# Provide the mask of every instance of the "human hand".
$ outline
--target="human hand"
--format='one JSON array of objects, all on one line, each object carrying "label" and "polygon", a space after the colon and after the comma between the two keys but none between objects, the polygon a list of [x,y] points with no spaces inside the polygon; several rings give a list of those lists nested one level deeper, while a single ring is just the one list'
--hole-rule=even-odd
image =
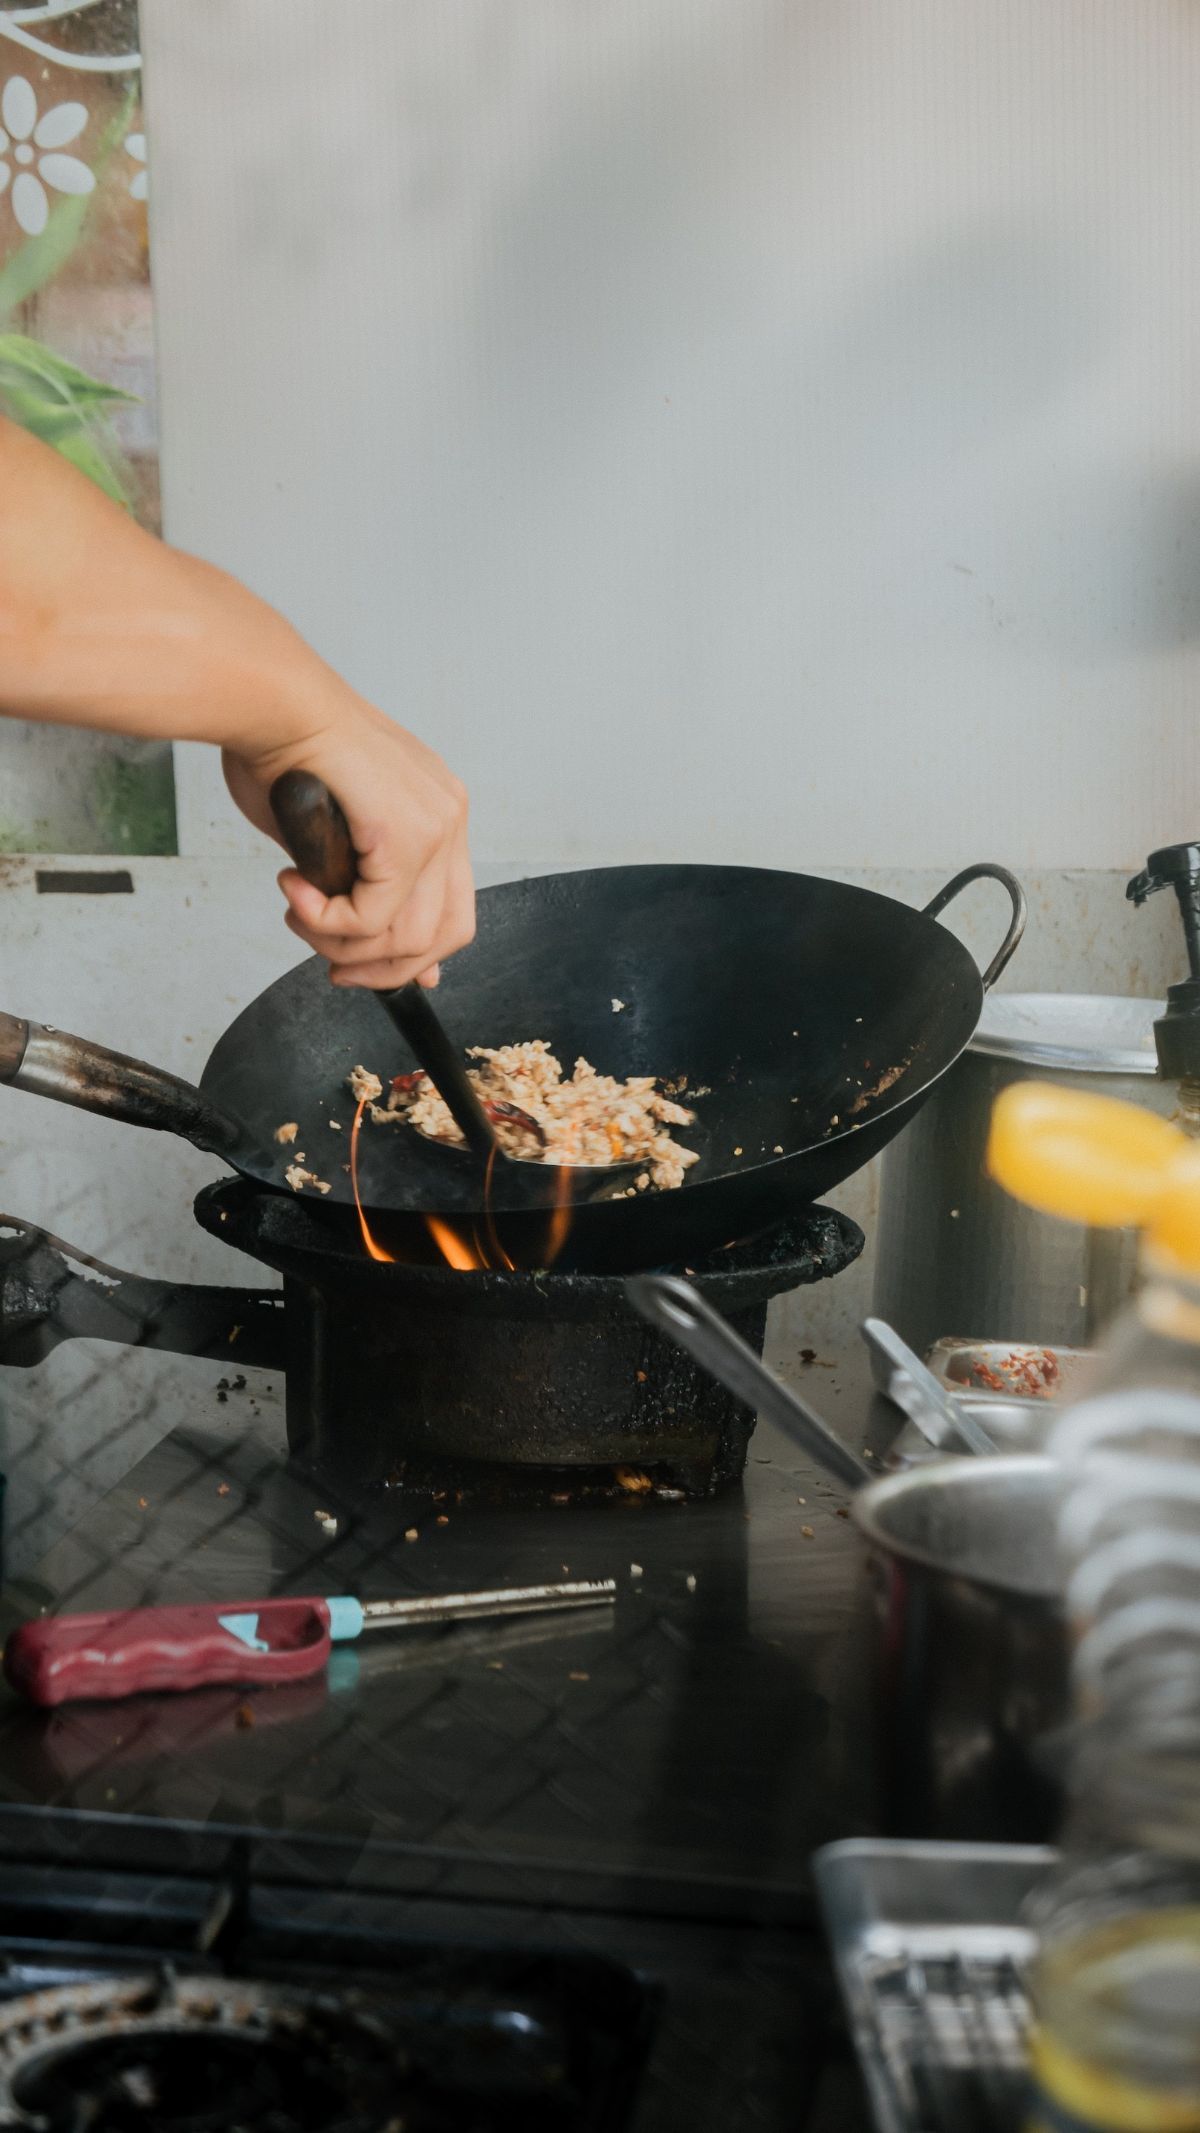
[{"label": "human hand", "polygon": [[286,923],[306,944],[329,959],[333,984],[377,989],[397,987],[414,978],[429,986],[437,982],[439,962],[473,938],[474,894],[467,844],[466,791],[432,750],[348,690],[329,723],[294,743],[257,755],[226,747],[222,756],[230,792],[249,819],[269,836],[280,837],[269,803],[270,788],[283,770],[300,769],[317,775],[336,797],[346,817],[357,859],[358,877],[351,894],[327,897],[293,867],[278,877],[289,906]]}]

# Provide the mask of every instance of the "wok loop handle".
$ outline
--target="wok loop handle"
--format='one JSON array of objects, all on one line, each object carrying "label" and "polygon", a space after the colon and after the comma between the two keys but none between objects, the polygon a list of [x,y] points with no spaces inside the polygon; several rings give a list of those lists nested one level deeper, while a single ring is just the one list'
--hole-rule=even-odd
[{"label": "wok loop handle", "polygon": [[1027,904],[1022,885],[1011,871],[997,863],[983,862],[972,865],[953,877],[924,908],[924,915],[936,920],[955,897],[972,882],[981,879],[994,880],[1004,888],[1010,899],[1012,907],[1011,919],[1003,942],[982,974],[983,990],[988,992],[1003,972],[1021,941],[1027,920]]},{"label": "wok loop handle", "polygon": [[242,1138],[237,1124],[206,1100],[194,1085],[153,1066],[57,1029],[5,1015],[0,1016],[0,1082],[118,1121],[174,1133],[203,1150],[226,1157],[234,1151]]},{"label": "wok loop handle", "polygon": [[869,1469],[799,1397],[781,1384],[722,1316],[683,1277],[647,1274],[627,1278],[624,1289],[632,1304],[652,1326],[668,1335],[728,1391],[777,1425],[830,1474],[853,1490],[871,1478]]}]

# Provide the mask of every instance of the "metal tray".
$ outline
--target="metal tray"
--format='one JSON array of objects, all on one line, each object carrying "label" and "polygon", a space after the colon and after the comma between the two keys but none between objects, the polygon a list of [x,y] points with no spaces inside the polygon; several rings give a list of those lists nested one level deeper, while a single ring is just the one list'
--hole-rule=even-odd
[{"label": "metal tray", "polygon": [[[1032,1393],[1028,1404],[1046,1408],[1080,1390],[1095,1351],[1054,1346],[1049,1344],[943,1337],[931,1349],[926,1360],[933,1375],[957,1393],[969,1393],[972,1400],[1023,1400],[1027,1397],[1021,1382],[1023,1365],[1029,1367],[1037,1379],[1044,1359],[1050,1356],[1059,1371],[1053,1391]],[[981,1370],[1000,1381],[1000,1387],[978,1379],[976,1373]]]},{"label": "metal tray", "polygon": [[1053,1851],[1037,1848],[855,1840],[827,1846],[813,1860],[817,1886],[853,2039],[879,2133],[1020,2133],[1027,2097],[1025,2052],[1030,2010],[1022,1975],[1034,1948],[1034,1936],[1020,1921],[1025,1899],[1056,1860]]}]

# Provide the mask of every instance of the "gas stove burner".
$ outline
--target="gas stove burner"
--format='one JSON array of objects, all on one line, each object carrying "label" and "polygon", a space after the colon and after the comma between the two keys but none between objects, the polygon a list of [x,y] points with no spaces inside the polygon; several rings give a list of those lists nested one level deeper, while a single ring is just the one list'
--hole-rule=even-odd
[{"label": "gas stove burner", "polygon": [[[662,1334],[650,1329],[630,1303],[621,1274],[551,1269],[540,1275],[373,1262],[354,1227],[326,1223],[318,1210],[239,1180],[206,1187],[196,1201],[197,1218],[211,1233],[284,1275],[288,1439],[293,1457],[330,1487],[432,1489],[477,1485],[560,1490],[571,1485],[621,1487],[615,1470],[633,1467],[660,1486],[700,1496],[737,1481],[743,1470],[754,1417]],[[864,1238],[855,1224],[834,1210],[810,1206],[764,1237],[727,1247],[681,1268],[758,1354],[762,1354],[769,1299],[836,1274],[858,1257]]]},{"label": "gas stove burner", "polygon": [[402,2125],[401,2099],[410,2071],[405,2054],[389,2037],[384,2022],[351,1997],[286,1990],[254,1982],[163,1973],[150,1976],[100,1979],[23,1996],[0,2009],[0,2127],[32,2133],[391,2133]]}]

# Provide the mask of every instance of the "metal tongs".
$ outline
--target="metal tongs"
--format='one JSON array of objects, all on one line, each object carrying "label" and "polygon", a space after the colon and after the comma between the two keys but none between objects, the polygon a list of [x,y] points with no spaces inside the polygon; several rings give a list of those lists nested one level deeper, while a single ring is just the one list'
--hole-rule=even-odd
[{"label": "metal tongs", "polygon": [[[496,1120],[519,1126],[544,1148],[546,1139],[539,1124],[515,1105],[482,1103],[468,1072],[460,1049],[449,1036],[434,1009],[428,990],[414,980],[398,988],[376,990],[374,996],[408,1045],[462,1133],[470,1155],[485,1165],[499,1164],[526,1174],[522,1181],[531,1206],[555,1205],[561,1196],[555,1165],[542,1165],[540,1157],[515,1157],[502,1147],[496,1132]],[[350,895],[357,879],[357,860],[343,810],[323,782],[308,772],[287,771],[271,787],[270,804],[284,844],[301,873],[327,896]],[[639,1158],[602,1166],[570,1165],[574,1197],[623,1182],[625,1175],[646,1167]],[[463,1151],[446,1142],[429,1141],[460,1156]]]}]

